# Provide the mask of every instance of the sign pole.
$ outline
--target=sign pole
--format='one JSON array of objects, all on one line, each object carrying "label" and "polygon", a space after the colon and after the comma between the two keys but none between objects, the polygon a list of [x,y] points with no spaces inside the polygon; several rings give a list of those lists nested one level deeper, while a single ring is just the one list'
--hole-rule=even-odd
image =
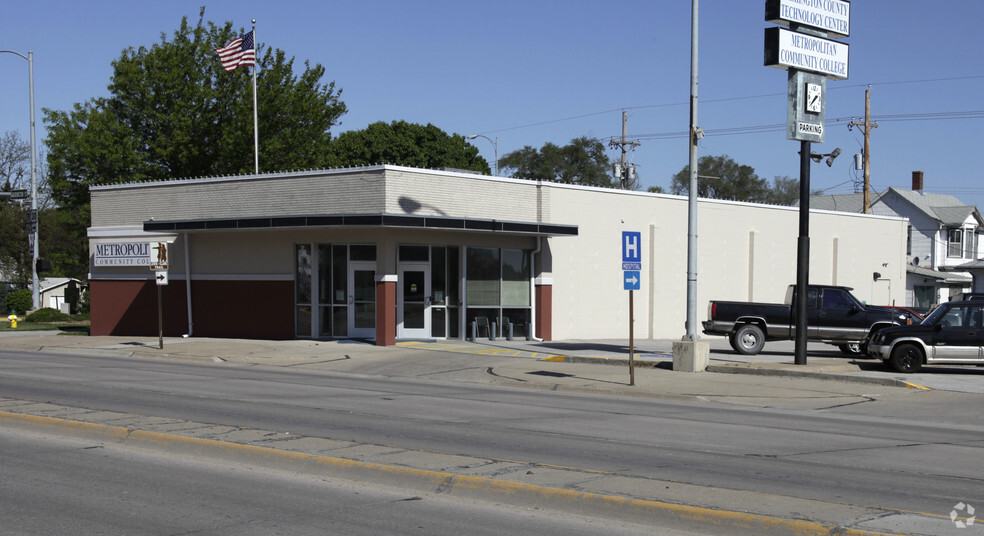
[{"label": "sign pole", "polygon": [[799,220],[799,234],[797,246],[797,272],[796,291],[794,365],[807,365],[807,335],[808,323],[807,296],[808,292],[810,247],[809,225],[810,169],[811,141],[802,140],[800,151],[800,197]]},{"label": "sign pole", "polygon": [[630,386],[635,386],[634,355],[634,290],[641,290],[641,272],[642,266],[641,243],[641,232],[623,231],[621,243],[622,251],[623,289],[629,291],[629,352]]},{"label": "sign pole", "polygon": [[629,289],[629,358],[630,386],[635,386],[634,344],[634,303],[633,299],[634,291]]},{"label": "sign pole", "polygon": [[159,340],[159,349],[163,350],[163,327],[162,304],[162,296],[161,285],[157,285],[158,316]]},{"label": "sign pole", "polygon": [[795,304],[795,365],[807,365],[808,305],[810,242],[809,232],[810,158],[831,157],[826,161],[829,167],[840,152],[839,147],[828,155],[812,155],[811,142],[823,143],[826,111],[826,79],[843,80],[848,79],[849,65],[849,45],[829,37],[850,37],[850,0],[827,0],[823,2],[803,3],[798,0],[765,0],[765,21],[782,25],[788,25],[789,29],[770,27],[765,30],[764,65],[788,71],[787,139],[800,141],[800,195]]}]

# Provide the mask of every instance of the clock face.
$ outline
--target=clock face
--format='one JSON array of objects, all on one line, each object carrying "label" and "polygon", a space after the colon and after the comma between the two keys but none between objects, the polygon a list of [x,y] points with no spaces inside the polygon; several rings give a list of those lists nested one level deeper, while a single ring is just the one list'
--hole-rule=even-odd
[{"label": "clock face", "polygon": [[819,113],[822,111],[822,85],[809,83],[806,86],[806,112]]}]

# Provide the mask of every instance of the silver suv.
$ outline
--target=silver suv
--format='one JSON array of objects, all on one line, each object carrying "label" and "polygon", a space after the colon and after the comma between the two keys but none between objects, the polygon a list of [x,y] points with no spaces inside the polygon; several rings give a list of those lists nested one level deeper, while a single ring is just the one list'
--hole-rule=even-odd
[{"label": "silver suv", "polygon": [[957,301],[943,304],[933,311],[919,324],[888,328],[877,332],[868,343],[868,354],[889,363],[896,371],[908,373],[917,371],[925,364],[984,364],[984,301]]}]

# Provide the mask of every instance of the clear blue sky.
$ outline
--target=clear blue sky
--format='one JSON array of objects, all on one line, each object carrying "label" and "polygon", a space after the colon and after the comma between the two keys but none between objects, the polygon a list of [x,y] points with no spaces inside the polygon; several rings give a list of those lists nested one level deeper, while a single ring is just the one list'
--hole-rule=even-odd
[{"label": "clear blue sky", "polygon": [[[621,135],[621,109],[629,111],[628,138],[642,142],[629,156],[637,165],[643,186],[669,186],[672,176],[687,165],[689,113],[691,1],[635,0],[616,2],[509,0],[477,2],[447,1],[184,1],[151,2],[38,0],[6,3],[0,22],[0,49],[34,52],[39,145],[44,138],[40,107],[68,110],[76,103],[107,94],[112,63],[126,47],[151,46],[176,29],[183,15],[194,23],[204,3],[207,20],[248,28],[255,17],[259,44],[279,48],[297,60],[323,64],[349,110],[333,133],[363,128],[371,122],[400,120],[435,125],[449,133],[485,135],[498,140],[499,154],[551,142],[562,145],[581,135],[607,139]],[[850,155],[861,151],[862,135],[846,125],[863,114],[865,90],[870,83],[873,118],[880,124],[871,135],[871,184],[877,192],[893,186],[909,189],[913,170],[925,171],[926,191],[951,194],[984,210],[984,102],[984,63],[981,59],[980,24],[984,17],[984,3],[975,1],[855,0],[851,5],[849,80],[828,82],[826,143],[813,145],[816,152],[844,151],[833,167],[813,165],[811,187],[833,193],[850,193],[861,179]],[[798,142],[785,139],[787,72],[763,66],[764,9],[764,1],[701,0],[699,30],[699,126],[709,134],[700,142],[700,155],[723,155],[754,168],[760,177],[799,176]],[[11,54],[0,54],[0,132],[17,130],[28,139],[27,62]],[[493,161],[493,144],[481,138],[472,141],[489,161]]]}]

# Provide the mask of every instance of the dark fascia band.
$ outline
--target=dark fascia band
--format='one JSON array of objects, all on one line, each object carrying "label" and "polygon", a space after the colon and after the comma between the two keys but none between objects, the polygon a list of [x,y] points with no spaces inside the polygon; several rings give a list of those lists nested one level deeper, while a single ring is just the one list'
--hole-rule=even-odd
[{"label": "dark fascia band", "polygon": [[512,233],[548,236],[575,236],[579,233],[577,225],[551,224],[460,218],[380,214],[363,214],[361,215],[326,215],[269,217],[164,221],[146,221],[143,225],[144,231],[166,232],[173,231],[201,231],[214,230],[307,227],[340,227],[353,226],[418,228],[427,229],[444,229]]}]

